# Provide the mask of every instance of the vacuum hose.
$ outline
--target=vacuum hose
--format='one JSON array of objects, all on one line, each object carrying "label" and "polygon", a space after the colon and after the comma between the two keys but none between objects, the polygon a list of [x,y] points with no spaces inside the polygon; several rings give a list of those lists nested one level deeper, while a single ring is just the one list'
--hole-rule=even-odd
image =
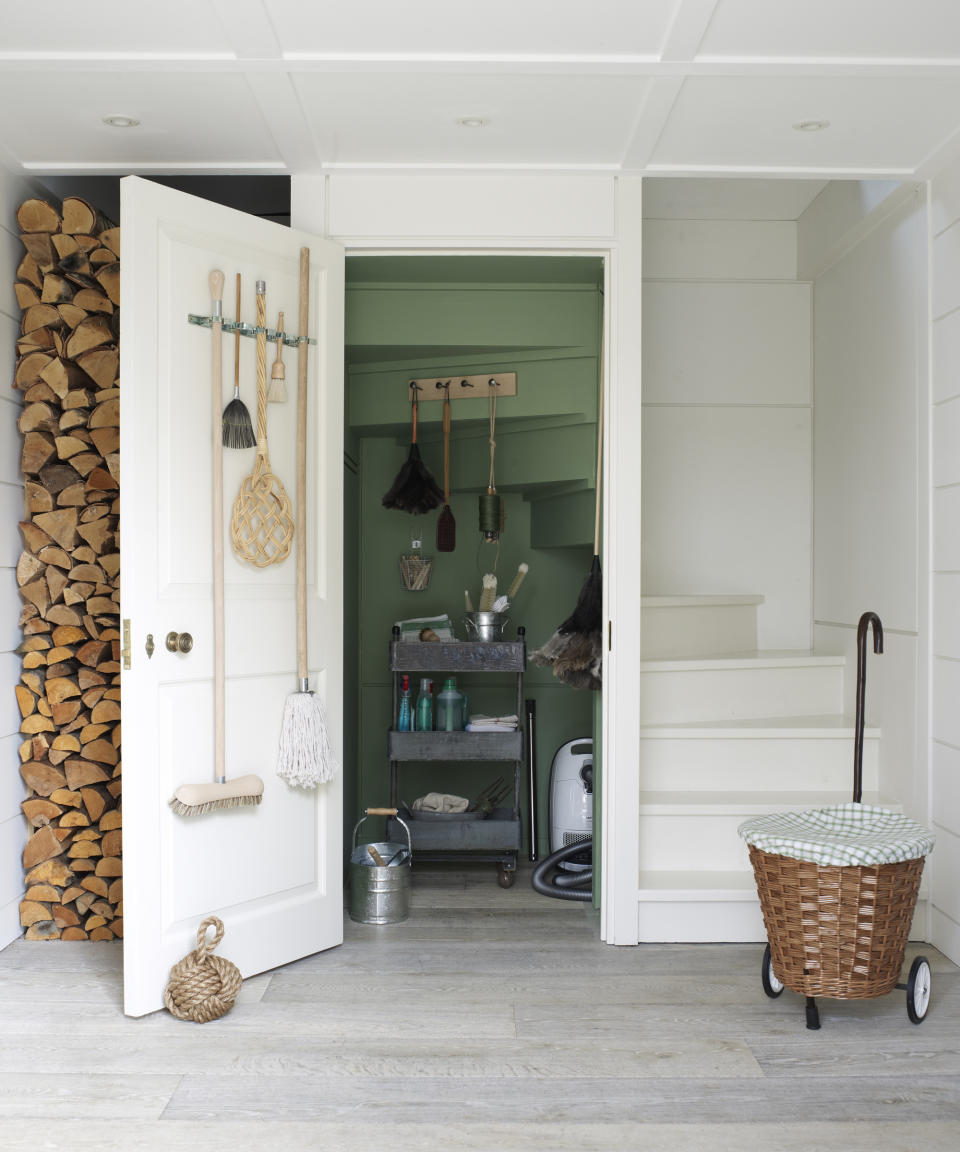
[{"label": "vacuum hose", "polygon": [[[543,895],[561,899],[585,902],[592,901],[592,869],[579,872],[566,872],[559,869],[560,864],[592,848],[592,840],[588,839],[564,846],[552,853],[536,866],[532,874],[531,881],[533,889]],[[552,870],[555,874],[549,875]]]}]

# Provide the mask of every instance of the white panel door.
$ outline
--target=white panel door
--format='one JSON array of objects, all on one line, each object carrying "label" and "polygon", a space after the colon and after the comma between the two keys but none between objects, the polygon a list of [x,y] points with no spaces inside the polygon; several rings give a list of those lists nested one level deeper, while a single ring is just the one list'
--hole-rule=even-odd
[{"label": "white panel door", "polygon": [[[213,706],[211,330],[188,324],[188,313],[210,314],[208,274],[217,267],[226,274],[224,316],[234,317],[236,273],[242,273],[245,319],[253,323],[255,280],[265,280],[268,326],[284,311],[288,333],[296,330],[300,247],[311,248],[310,336],[318,341],[309,358],[307,553],[310,685],[325,702],[335,754],[341,752],[343,319],[344,250],[322,240],[132,177],[122,181],[122,617],[131,622],[131,660],[123,672],[125,1012],[138,1016],[159,1008],[170,967],[195,946],[197,924],[210,913],[220,916],[227,931],[218,951],[248,976],[342,942],[341,779],[309,792],[289,787],[275,772],[284,701],[296,688],[295,549],[283,563],[254,569],[234,556],[229,539],[229,513],[242,479],[253,469],[254,450],[225,450],[226,776],[260,775],[265,783],[263,803],[186,818],[172,813],[167,801],[180,783],[213,781]],[[288,402],[268,405],[269,462],[289,495],[295,497],[296,352],[286,350]],[[241,350],[241,395],[255,420],[255,340],[244,337]],[[234,339],[223,335],[224,399],[232,397]],[[169,631],[191,633],[195,643],[188,655],[168,652],[163,641]]]}]

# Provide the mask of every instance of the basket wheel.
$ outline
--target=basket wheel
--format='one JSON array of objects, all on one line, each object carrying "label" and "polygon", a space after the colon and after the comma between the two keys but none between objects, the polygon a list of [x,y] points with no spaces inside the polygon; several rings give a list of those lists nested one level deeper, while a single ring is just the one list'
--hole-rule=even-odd
[{"label": "basket wheel", "polygon": [[924,1019],[928,1010],[932,980],[930,966],[926,956],[917,956],[911,966],[906,989],[907,1009],[909,1018],[912,1023],[919,1025]]},{"label": "basket wheel", "polygon": [[514,886],[516,879],[516,871],[508,868],[501,864],[498,868],[498,873],[497,880],[498,884],[501,888],[508,889]]},{"label": "basket wheel", "polygon": [[768,942],[765,948],[762,961],[761,974],[762,987],[766,995],[771,998],[778,998],[784,990],[784,985],[773,972],[770,946]]}]

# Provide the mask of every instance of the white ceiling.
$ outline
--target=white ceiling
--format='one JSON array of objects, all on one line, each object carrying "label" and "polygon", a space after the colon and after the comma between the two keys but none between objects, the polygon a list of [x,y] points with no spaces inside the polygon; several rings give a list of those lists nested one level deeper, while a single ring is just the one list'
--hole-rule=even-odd
[{"label": "white ceiling", "polygon": [[[642,172],[657,176],[726,175],[828,179],[859,176],[922,180],[960,153],[960,2],[956,0],[528,0],[163,0],[98,0],[86,17],[74,0],[47,0],[43,5],[3,5],[0,29],[0,163],[38,173],[301,173],[370,166],[576,169]],[[137,117],[138,129],[107,129],[101,118],[117,112]],[[800,132],[792,125],[813,119],[831,122],[823,132]],[[481,117],[485,127],[458,127],[462,117]]]}]

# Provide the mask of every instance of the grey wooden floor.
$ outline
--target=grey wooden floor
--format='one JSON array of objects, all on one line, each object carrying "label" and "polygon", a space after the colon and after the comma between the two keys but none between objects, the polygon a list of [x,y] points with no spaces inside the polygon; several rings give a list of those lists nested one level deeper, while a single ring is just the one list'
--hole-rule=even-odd
[{"label": "grey wooden floor", "polygon": [[[918,1028],[908,1022],[903,992],[866,1002],[822,1000],[822,1031],[805,1030],[802,999],[789,992],[770,1002],[759,985],[760,947],[732,945],[601,946],[593,911],[533,894],[524,875],[513,890],[500,890],[490,868],[415,873],[409,921],[384,928],[346,923],[344,946],[247,981],[231,1014],[204,1026],[176,1021],[165,1012],[135,1021],[121,1015],[121,946],[112,944],[16,942],[0,954],[0,1148],[95,1150],[374,1150],[381,1152],[659,1149],[781,1152],[957,1149],[960,1145],[960,971],[929,947],[935,983],[928,1019]],[[229,958],[229,931],[220,951]]]}]

